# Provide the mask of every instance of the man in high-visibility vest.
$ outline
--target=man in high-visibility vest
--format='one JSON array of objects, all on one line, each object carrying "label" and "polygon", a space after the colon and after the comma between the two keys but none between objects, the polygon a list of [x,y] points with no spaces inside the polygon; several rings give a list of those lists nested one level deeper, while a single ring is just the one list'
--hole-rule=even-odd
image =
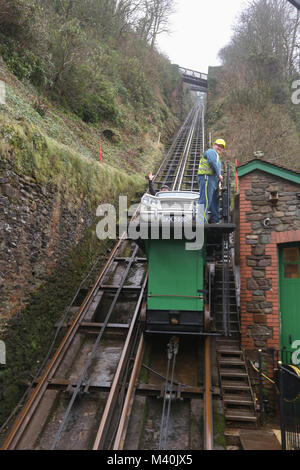
[{"label": "man in high-visibility vest", "polygon": [[208,223],[208,212],[211,211],[211,216],[210,223],[217,223],[220,221],[219,200],[218,188],[220,183],[223,179],[222,172],[222,165],[220,156],[226,147],[226,142],[222,139],[217,139],[214,143],[212,148],[206,151],[200,161],[198,171],[198,181],[200,190],[199,205],[203,204],[204,210],[203,216],[204,220],[204,223]]}]

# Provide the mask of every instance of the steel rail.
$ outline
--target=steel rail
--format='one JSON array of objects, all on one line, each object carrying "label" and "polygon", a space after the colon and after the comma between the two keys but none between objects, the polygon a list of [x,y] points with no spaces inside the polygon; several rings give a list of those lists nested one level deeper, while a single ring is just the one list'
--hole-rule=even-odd
[{"label": "steel rail", "polygon": [[67,351],[69,346],[76,334],[80,326],[80,322],[84,317],[91,303],[99,290],[99,285],[103,277],[107,272],[110,267],[116,253],[125,237],[125,232],[115,246],[94,285],[84,301],[61,343],[45,370],[39,382],[33,391],[27,402],[17,418],[10,432],[1,449],[3,450],[14,449],[17,445],[38,405],[47,389],[48,384],[51,380],[62,361]]},{"label": "steel rail", "polygon": [[[210,349],[210,337],[206,335],[205,339],[204,350],[204,388],[205,386],[204,395],[204,450],[213,450],[213,428],[212,405],[212,395],[211,372]],[[209,324],[210,316],[209,307],[206,303],[204,312],[205,316],[204,319],[205,331],[209,331]]]},{"label": "steel rail", "polygon": [[200,130],[198,125],[196,125],[195,133],[192,141],[190,154],[187,162],[185,170],[183,176],[183,184],[181,189],[185,190],[189,190],[193,191],[195,182],[196,164],[197,159],[198,161],[198,155],[200,156],[199,149],[198,151],[199,145],[199,140]]},{"label": "steel rail", "polygon": [[182,150],[185,142],[186,142],[188,130],[191,127],[189,126],[185,128],[184,128],[176,147],[176,151],[174,151],[172,158],[170,162],[168,162],[168,165],[166,169],[166,172],[163,178],[163,182],[164,184],[168,184],[173,186],[173,182],[176,177],[177,174],[181,155],[182,155]]},{"label": "steel rail", "polygon": [[[189,117],[192,112],[192,109],[185,121],[179,129],[175,137],[172,142],[170,147],[159,168],[158,169],[154,178],[153,177],[153,181],[155,181],[156,177],[160,174],[164,166],[165,166],[169,159],[171,155],[174,151],[174,148],[178,142],[178,140],[180,137],[182,133],[185,126],[186,126],[186,122],[189,118]],[[165,184],[165,181],[162,182]]]},{"label": "steel rail", "polygon": [[163,161],[158,171],[154,181],[158,175],[164,171],[166,171],[166,173],[162,179],[161,183],[166,184],[173,184],[168,180],[172,178],[171,173],[174,169],[178,171],[178,162],[175,160],[179,159],[182,152],[182,148],[186,140],[196,108],[196,105],[194,105],[178,132],[173,142],[167,155]]},{"label": "steel rail", "polygon": [[[162,172],[167,163],[168,167],[163,183],[168,182],[168,178],[175,164],[177,165],[177,173],[173,182],[172,189],[181,189],[183,178],[194,137],[196,131],[195,143],[196,147],[192,164],[193,172],[193,180],[191,185],[193,188],[196,157],[200,158],[200,149],[197,147],[201,145],[204,150],[204,123],[203,118],[204,112],[204,108],[196,104],[192,109],[183,125],[177,135],[171,146],[170,150],[161,165],[154,179]],[[133,395],[137,372],[140,367],[144,341],[143,337],[141,337],[136,359],[126,395],[117,433],[113,447],[114,450],[122,450],[124,446],[126,429],[128,425],[129,417],[133,404]],[[205,419],[205,430],[206,434],[205,443],[205,448],[212,449],[212,416],[211,393],[210,360],[210,344],[208,336],[205,340],[205,402],[206,406]],[[162,425],[159,448],[167,449],[168,431],[168,425],[170,413],[170,408],[172,396],[172,389],[174,381],[174,371],[176,359],[176,354],[173,353],[171,379],[169,379],[169,370],[170,362],[168,359],[168,368],[167,372],[162,417]],[[102,434],[107,421],[107,417],[109,412],[109,404],[107,401],[107,409],[103,415],[102,419],[101,430]],[[184,141],[184,148],[178,163],[176,161],[177,153],[173,151],[182,145]],[[100,449],[101,435],[98,435],[93,449]],[[165,409],[167,401],[168,388],[169,390],[169,400],[165,416]],[[170,162],[171,151],[175,153]],[[112,398],[115,392],[111,391]],[[207,330],[210,325],[206,325]],[[118,380],[116,377],[116,384]]]},{"label": "steel rail", "polygon": [[[115,246],[94,285],[84,301],[61,343],[45,370],[27,402],[14,423],[13,427],[3,445],[2,450],[12,449],[16,448],[20,440],[45,393],[49,384],[53,378],[77,332],[79,331],[81,322],[84,318],[96,296],[101,289],[100,283],[114,261],[118,250],[126,238],[126,233],[123,233]],[[170,157],[175,148],[183,145],[184,141],[188,138],[190,147],[192,140],[191,125],[195,125],[195,114],[198,106],[194,106],[190,112],[184,123],[179,130],[176,137],[173,142],[156,175],[156,177],[164,170],[167,164],[169,169],[165,178],[169,177],[176,164],[177,173],[175,176],[178,180],[178,172],[182,169],[182,165],[178,167],[178,157],[176,151],[170,162]],[[99,427],[93,449],[101,448],[103,442],[104,432],[110,419],[114,398],[112,388]],[[128,352],[130,345],[130,336],[133,332],[134,325],[136,321],[132,321],[121,357],[125,360],[124,358]],[[124,361],[120,360],[118,366],[114,379],[114,384],[116,388],[124,367]],[[138,304],[135,311],[134,317],[137,318],[142,300],[144,291],[146,287],[147,275],[140,293]],[[124,443],[124,431],[119,430],[121,436],[119,444],[115,441],[116,445],[123,445]],[[125,400],[126,407],[128,408],[129,396],[127,391],[127,396]],[[132,375],[131,388],[136,380]],[[72,397],[74,402],[76,396],[74,392]],[[76,390],[80,388],[77,383]],[[122,421],[124,418],[124,414],[122,414]],[[184,162],[183,157],[180,162]],[[185,147],[187,150],[187,142]]]},{"label": "steel rail", "polygon": [[[141,357],[143,350],[144,338],[141,336],[136,359],[123,406],[116,435],[113,446],[114,451],[123,449],[125,440],[125,435],[133,402],[133,395],[137,372],[140,367]],[[179,175],[184,173],[184,166],[191,148],[192,139],[199,116],[200,108],[194,107],[191,111],[183,126],[181,128],[171,146],[170,150],[174,152],[174,148],[180,146],[185,139],[185,146],[183,156],[179,165],[178,164],[176,179],[178,179]],[[107,403],[105,408],[93,447],[93,450],[99,450],[104,448],[107,429],[110,424],[112,412],[118,390],[123,361],[120,360],[117,372],[116,372]],[[166,157],[162,163],[154,179],[158,176],[169,158],[171,152],[169,151]],[[174,156],[169,164],[169,170],[164,181],[166,181],[175,159]],[[166,434],[170,412],[170,403],[169,401],[166,422]],[[174,377],[175,356],[173,360],[171,384],[173,383]],[[167,446],[167,434],[164,437],[164,445]]]},{"label": "steel rail", "polygon": [[[177,168],[177,172],[172,189],[181,188],[184,174],[196,130],[196,145],[204,145],[203,108],[195,106],[189,115],[177,136],[178,141],[177,148],[185,140],[185,145]],[[129,384],[126,397],[113,447],[114,450],[122,450],[124,446],[126,429],[128,425],[129,417],[133,404],[133,395],[137,372],[139,370],[144,339],[141,337],[137,356]],[[176,359],[176,355],[173,354],[171,379],[169,379],[169,359],[166,381],[162,417],[162,422],[159,449],[167,449],[168,431],[168,425],[170,413],[170,408],[172,396],[172,388],[174,381],[174,371]],[[205,392],[207,407],[206,417],[205,422],[210,430],[206,430],[206,435],[211,437],[206,437],[206,448],[212,448],[212,440],[211,436],[212,422],[211,399],[211,385],[209,355],[206,351],[206,370],[205,381],[206,385]],[[103,415],[100,433],[103,433],[104,427],[107,426],[107,417],[110,411],[110,405],[107,401],[107,409]],[[200,158],[200,152],[197,147],[194,152],[193,167],[193,177],[192,186],[194,182],[195,162],[198,154],[198,158]],[[175,161],[175,155],[169,163],[169,169],[163,182],[167,181]],[[103,436],[99,435],[94,446],[94,450],[103,448],[100,443]],[[160,167],[154,180],[160,173],[167,160],[167,157]],[[170,381],[169,401],[166,412],[165,408],[167,401],[168,387]],[[209,344],[209,338],[206,338],[206,349],[210,349]],[[113,402],[114,391],[111,391],[112,397],[110,401]],[[201,124],[202,117],[202,128],[198,128],[197,124]],[[170,147],[174,152],[175,145]],[[202,111],[202,116],[199,115]]]},{"label": "steel rail", "polygon": [[203,126],[201,126],[201,120],[203,122],[203,106],[199,106],[197,116],[195,116],[195,130],[192,138],[190,151],[187,157],[185,167],[182,171],[182,181],[179,189],[185,190],[189,190],[193,191],[196,183],[198,187],[197,176],[197,172],[201,154],[201,144],[203,144],[204,137]]},{"label": "steel rail", "polygon": [[144,290],[145,292],[148,277],[146,273],[146,275],[139,297],[130,327],[124,346],[113,381],[109,395],[102,416],[93,446],[93,450],[98,450],[104,447],[105,434],[110,423],[112,410],[116,400],[118,391],[118,387],[120,383],[124,363],[127,357],[134,329],[143,300]]},{"label": "steel rail", "polygon": [[103,335],[120,294],[136,254],[138,250],[138,246],[136,246],[130,259],[127,267],[123,274],[118,290],[115,295],[112,303],[104,320],[103,325],[98,335],[88,359],[84,367],[80,377],[77,383],[66,411],[63,419],[61,423],[50,450],[54,450],[59,440],[61,434],[67,422],[71,410],[82,385],[82,384],[86,377],[89,368],[92,362],[101,339],[102,339]]},{"label": "steel rail", "polygon": [[200,108],[198,104],[195,108],[193,119],[188,134],[185,145],[179,165],[178,172],[173,184],[173,190],[179,190],[181,187],[184,173],[188,159],[188,156],[190,152],[192,141],[193,136],[195,131],[198,115]]},{"label": "steel rail", "polygon": [[199,161],[200,161],[201,153],[203,156],[204,152],[204,127],[203,129],[204,123],[204,119],[203,115],[204,111],[204,106],[202,106],[202,115],[200,115],[200,112],[198,117],[199,125],[197,125],[197,132],[195,144],[195,148],[192,153],[193,154],[193,158],[191,163],[192,169],[191,186],[190,188],[193,192],[195,184],[197,185],[197,190],[198,188],[198,182],[197,177]]},{"label": "steel rail", "polygon": [[192,131],[193,131],[195,115],[197,111],[197,105],[193,105],[192,112],[190,116],[181,138],[180,145],[180,154],[177,159],[176,164],[177,165],[176,170],[177,172],[174,177],[172,184],[172,190],[181,189],[177,187],[176,183],[181,174],[182,173],[187,156],[188,150],[190,146],[190,140]]},{"label": "steel rail", "polygon": [[169,378],[170,367],[171,359],[172,358],[168,357],[167,367],[165,383],[163,406],[161,418],[160,432],[159,445],[159,450],[163,449],[162,448],[164,436],[164,432],[165,428],[164,426],[165,420],[165,409],[167,401],[167,388],[170,382],[171,385],[171,382]]},{"label": "steel rail", "polygon": [[118,429],[113,447],[113,450],[123,450],[124,445],[126,436],[126,432],[130,414],[132,409],[133,403],[133,396],[137,375],[140,369],[144,350],[144,335],[142,334],[140,339],[135,361],[133,368],[132,373],[128,387],[127,394],[125,399],[121,417]]},{"label": "steel rail", "polygon": [[205,108],[203,105],[202,112],[202,151],[203,155],[205,151],[205,121],[204,114]]},{"label": "steel rail", "polygon": [[99,262],[101,255],[93,264],[89,271],[81,282],[75,293],[71,302],[64,312],[63,317],[55,326],[56,327],[56,331],[53,339],[46,356],[43,361],[38,371],[33,379],[31,383],[26,390],[16,407],[4,423],[0,426],[0,433],[6,428],[8,424],[27,401],[30,396],[30,394],[39,380],[38,379],[42,373],[50,357],[52,352],[55,345],[56,340],[62,328],[70,327],[72,325],[72,321],[69,321],[66,325],[65,320],[79,293],[81,288],[93,271],[95,267]]}]

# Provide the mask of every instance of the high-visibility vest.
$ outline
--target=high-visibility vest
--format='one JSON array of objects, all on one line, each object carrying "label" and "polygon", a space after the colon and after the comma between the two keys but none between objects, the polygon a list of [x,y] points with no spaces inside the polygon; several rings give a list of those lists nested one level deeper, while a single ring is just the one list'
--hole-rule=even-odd
[{"label": "high-visibility vest", "polygon": [[[215,173],[211,166],[210,165],[208,159],[203,156],[200,160],[199,166],[198,169],[198,175],[204,174],[205,175],[212,175]],[[217,157],[217,163],[219,163],[220,158],[218,153],[216,151]]]}]

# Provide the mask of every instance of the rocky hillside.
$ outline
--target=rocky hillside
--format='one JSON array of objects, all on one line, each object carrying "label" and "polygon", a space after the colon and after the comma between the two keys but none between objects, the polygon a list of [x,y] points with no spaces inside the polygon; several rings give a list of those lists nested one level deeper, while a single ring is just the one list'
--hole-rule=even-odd
[{"label": "rocky hillside", "polygon": [[[1,226],[3,255],[0,262],[1,296],[0,316],[7,319],[20,309],[24,302],[24,294],[33,291],[43,282],[71,247],[81,239],[85,231],[95,220],[95,210],[99,204],[108,201],[117,205],[119,194],[127,195],[130,201],[145,188],[146,182],[144,176],[148,170],[155,168],[162,155],[163,147],[157,144],[158,130],[150,126],[143,135],[123,134],[116,129],[110,127],[106,129],[93,128],[48,102],[45,114],[41,115],[34,107],[39,95],[33,88],[20,82],[7,71],[2,63],[0,70],[0,77],[5,81],[7,94],[6,103],[0,111],[0,165],[1,177],[0,182]],[[99,139],[102,146],[102,164],[99,155]]]},{"label": "rocky hillside", "polygon": [[[53,339],[56,324],[64,313],[79,285],[96,259],[104,260],[112,241],[99,241],[96,235],[96,208],[100,203],[111,202],[117,209],[119,195],[128,196],[128,203],[138,200],[147,185],[145,174],[156,169],[163,156],[165,146],[179,124],[178,116],[184,115],[190,105],[189,96],[185,92],[182,106],[182,90],[178,69],[151,47],[130,28],[123,31],[112,30],[103,37],[104,32],[99,25],[91,25],[85,15],[84,24],[79,21],[80,11],[59,9],[74,2],[56,2],[56,9],[49,2],[37,1],[10,0],[0,7],[0,80],[6,84],[6,103],[0,105],[0,216],[1,238],[0,279],[0,324],[1,338],[6,344],[7,364],[0,372],[0,396],[1,402],[0,423],[4,421],[22,395],[30,379],[37,371]],[[105,7],[104,2],[91,2],[89,6]],[[99,140],[102,152],[102,163],[99,156]]]}]

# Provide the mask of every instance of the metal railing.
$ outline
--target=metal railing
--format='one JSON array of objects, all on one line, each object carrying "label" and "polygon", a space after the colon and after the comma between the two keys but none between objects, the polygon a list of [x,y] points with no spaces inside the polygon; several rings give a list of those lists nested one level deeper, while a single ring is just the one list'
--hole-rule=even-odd
[{"label": "metal railing", "polygon": [[182,67],[179,67],[179,70],[183,75],[187,75],[191,77],[200,79],[205,80],[207,80],[208,76],[207,74],[196,71]]},{"label": "metal railing", "polygon": [[[279,391],[279,402],[280,420],[281,440],[282,450],[300,450],[300,369],[296,366],[291,364],[290,359],[292,352],[287,350],[263,352],[259,349],[256,363],[250,362],[254,370],[258,373],[257,392],[257,396],[259,407],[259,415],[260,425],[264,426],[264,391],[266,380],[276,386],[277,392],[274,397],[278,397]],[[274,374],[272,380],[264,370],[263,363],[266,364],[271,359],[273,363],[273,368]],[[283,364],[281,360],[277,360],[279,357],[284,358],[289,362]],[[277,408],[274,401],[274,409]]]},{"label": "metal railing", "polygon": [[[292,364],[292,356],[293,352],[286,349],[282,349],[279,351],[273,351],[269,357],[273,360],[274,375],[273,380],[264,374],[262,364],[262,350],[258,351],[258,369],[252,364],[259,376],[258,389],[258,396],[260,412],[260,424],[263,425],[264,420],[263,379],[266,379],[275,385],[279,393],[280,426],[281,434],[281,442],[282,450],[300,450],[300,369],[296,366]],[[266,361],[266,352],[264,355]],[[277,363],[277,369],[275,368]]]},{"label": "metal railing", "polygon": [[[223,293],[222,291],[223,328],[225,336],[227,336],[231,334],[230,327],[230,246],[229,233],[224,232],[222,238],[222,285]],[[223,223],[230,223],[230,197],[231,181],[230,166],[227,162],[225,168],[226,169],[224,182],[222,190],[222,219]]]},{"label": "metal railing", "polygon": [[279,362],[278,384],[280,395],[280,414],[281,432],[282,450],[300,450],[300,370],[293,366],[285,366],[280,363]]}]

